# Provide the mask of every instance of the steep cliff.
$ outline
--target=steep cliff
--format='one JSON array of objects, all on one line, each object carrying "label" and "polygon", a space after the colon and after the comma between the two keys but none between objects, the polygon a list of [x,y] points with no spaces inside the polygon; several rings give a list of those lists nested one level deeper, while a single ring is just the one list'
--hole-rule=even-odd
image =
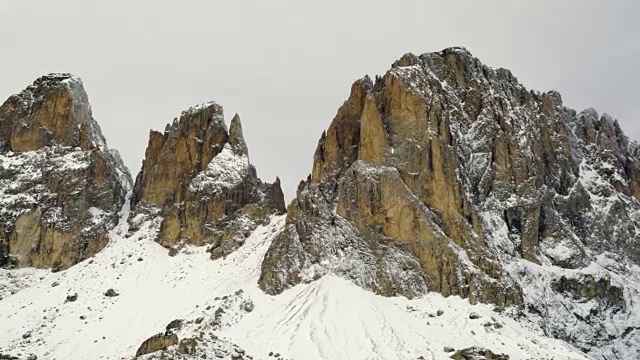
[{"label": "steep cliff", "polygon": [[502,307],[516,305],[523,321],[531,321],[548,335],[569,341],[584,351],[609,356],[638,356],[640,314],[637,304],[640,299],[640,151],[638,145],[628,140],[617,122],[607,115],[600,117],[593,109],[578,113],[563,106],[558,92],[540,93],[526,90],[508,70],[488,68],[463,48],[452,48],[436,53],[402,56],[383,77],[359,79],[352,87],[351,94],[319,141],[310,178],[298,185],[297,198],[289,205],[285,229],[276,237],[264,259],[259,285],[266,293],[277,294],[298,283],[312,281],[333,272],[381,295],[415,297],[430,291],[467,298],[472,302],[494,303]]},{"label": "steep cliff", "polygon": [[21,267],[29,266],[43,268],[64,269],[95,254],[108,243],[108,231],[116,225],[119,212],[132,185],[131,176],[116,151],[108,148],[99,126],[93,118],[87,95],[80,79],[69,74],[49,74],[38,79],[21,93],[11,96],[0,108],[0,266]]},{"label": "steep cliff", "polygon": [[143,165],[137,177],[132,202],[133,210],[129,220],[134,231],[148,220],[154,221],[157,229],[156,242],[175,251],[185,244],[200,245],[210,245],[211,257],[215,259],[226,255],[238,247],[257,225],[267,223],[271,214],[281,214],[286,211],[279,178],[272,184],[263,183],[257,176],[255,168],[249,162],[248,149],[244,139],[240,118],[236,115],[232,120],[228,130],[224,120],[222,107],[214,103],[208,103],[190,108],[165,129],[164,133],[151,131]]}]

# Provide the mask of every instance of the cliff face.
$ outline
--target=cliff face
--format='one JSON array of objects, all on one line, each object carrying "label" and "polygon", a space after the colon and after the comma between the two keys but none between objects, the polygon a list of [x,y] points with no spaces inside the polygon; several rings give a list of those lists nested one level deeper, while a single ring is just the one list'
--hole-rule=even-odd
[{"label": "cliff face", "polygon": [[28,266],[44,268],[64,269],[95,254],[108,243],[108,231],[118,222],[118,213],[133,182],[117,151],[108,149],[98,124],[92,117],[90,105],[81,80],[69,74],[50,74],[40,78],[19,94],[11,96],[0,108],[0,266]]},{"label": "cliff face", "polygon": [[236,115],[232,120],[228,130],[224,121],[222,108],[214,103],[208,103],[184,111],[179,119],[168,125],[163,133],[151,131],[142,169],[137,177],[132,203],[133,211],[130,217],[130,223],[135,231],[146,219],[156,221],[157,231],[156,241],[166,247],[176,250],[185,244],[200,245],[209,244],[213,259],[224,256],[238,247],[257,225],[266,223],[271,214],[281,214],[286,211],[279,179],[273,184],[263,183],[257,176],[255,168],[249,162],[248,149],[244,139],[240,118]]},{"label": "cliff face", "polygon": [[381,295],[415,297],[430,290],[502,306],[519,305],[546,333],[569,341],[584,350],[612,354],[629,350],[640,335],[632,322],[640,320],[633,308],[640,298],[638,281],[640,258],[640,177],[639,147],[626,138],[617,122],[590,109],[579,113],[564,107],[558,92],[539,93],[526,90],[508,70],[488,68],[464,49],[453,48],[437,53],[402,56],[384,76],[372,81],[366,77],[354,83],[350,96],[318,143],[311,176],[299,185],[296,199],[289,205],[285,229],[273,242],[263,261],[260,287],[274,295],[293,285],[314,280],[328,273],[337,273]]}]

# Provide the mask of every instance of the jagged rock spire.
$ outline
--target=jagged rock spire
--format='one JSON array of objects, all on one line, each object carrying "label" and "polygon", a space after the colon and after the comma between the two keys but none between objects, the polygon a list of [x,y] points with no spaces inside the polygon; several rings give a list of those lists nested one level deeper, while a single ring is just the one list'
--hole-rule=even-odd
[{"label": "jagged rock spire", "polygon": [[180,202],[184,195],[184,190],[195,175],[207,168],[212,159],[222,151],[229,138],[222,107],[214,101],[194,106],[182,112],[180,117],[166,126],[164,133],[151,131],[142,167],[137,177],[132,203],[134,207],[140,201],[144,200],[147,204],[155,206],[162,206],[167,200]]},{"label": "jagged rock spire", "polygon": [[248,155],[248,150],[247,145],[244,138],[242,126],[240,116],[237,114],[235,114],[231,121],[229,129],[229,142],[234,150],[237,154],[241,154]]},{"label": "jagged rock spire", "polygon": [[254,167],[250,164],[240,118],[237,114],[233,117],[228,130],[224,121],[223,108],[212,102],[194,107],[186,111],[162,133],[152,131],[142,168],[137,178],[132,204],[134,209],[130,220],[133,230],[139,226],[137,214],[143,219],[150,219],[159,214],[162,219],[156,241],[166,247],[176,250],[186,243],[195,245],[212,244],[211,252],[213,258],[223,256],[241,245],[248,231],[265,222],[272,213],[285,213],[283,196],[279,181],[273,184],[263,183],[258,177]]}]

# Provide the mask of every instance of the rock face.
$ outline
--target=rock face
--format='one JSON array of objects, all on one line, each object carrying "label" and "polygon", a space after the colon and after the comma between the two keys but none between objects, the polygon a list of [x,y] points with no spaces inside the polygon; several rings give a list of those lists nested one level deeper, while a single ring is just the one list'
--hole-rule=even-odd
[{"label": "rock face", "polygon": [[132,229],[137,229],[145,220],[156,219],[158,233],[155,241],[168,248],[176,249],[185,244],[199,245],[210,244],[213,259],[224,256],[242,244],[255,227],[266,222],[271,214],[281,214],[286,211],[279,179],[273,184],[263,183],[257,176],[255,168],[249,162],[248,149],[244,139],[240,119],[236,114],[227,130],[221,106],[214,103],[207,103],[184,111],[179,119],[168,125],[163,133],[151,131],[142,169],[137,177],[132,201],[133,211],[130,218]]},{"label": "rock face", "polygon": [[69,74],[50,74],[40,78],[19,94],[11,96],[0,108],[0,266],[29,266],[43,268],[65,269],[93,255],[102,249],[108,242],[108,232],[118,222],[118,213],[132,184],[130,175],[116,151],[108,148],[99,126],[93,118],[87,95],[80,79]]},{"label": "rock face", "polygon": [[635,357],[640,334],[632,323],[640,321],[638,313],[640,262],[640,147],[626,138],[617,122],[590,109],[579,113],[563,106],[558,92],[540,93],[526,90],[508,70],[488,68],[463,48],[452,48],[436,53],[402,56],[384,76],[371,81],[367,76],[353,84],[350,96],[318,143],[311,176],[298,187],[297,198],[289,205],[285,229],[275,238],[263,262],[260,287],[272,295],[296,284],[312,281],[328,273],[337,273],[381,295],[415,297],[429,291],[468,298],[472,302],[487,302],[503,306],[516,305],[529,311],[524,316],[538,324],[548,334],[571,342],[584,351]]}]

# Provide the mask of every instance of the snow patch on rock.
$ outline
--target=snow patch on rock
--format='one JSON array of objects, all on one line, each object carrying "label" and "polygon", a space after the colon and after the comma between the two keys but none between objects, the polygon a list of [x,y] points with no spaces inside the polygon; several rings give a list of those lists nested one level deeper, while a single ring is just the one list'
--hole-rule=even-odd
[{"label": "snow patch on rock", "polygon": [[247,177],[250,170],[250,165],[248,156],[244,154],[238,156],[233,150],[230,144],[226,144],[221,152],[213,158],[205,170],[199,173],[190,183],[189,190],[198,193],[205,193],[211,196],[215,196],[226,190],[234,188],[242,183]]}]

